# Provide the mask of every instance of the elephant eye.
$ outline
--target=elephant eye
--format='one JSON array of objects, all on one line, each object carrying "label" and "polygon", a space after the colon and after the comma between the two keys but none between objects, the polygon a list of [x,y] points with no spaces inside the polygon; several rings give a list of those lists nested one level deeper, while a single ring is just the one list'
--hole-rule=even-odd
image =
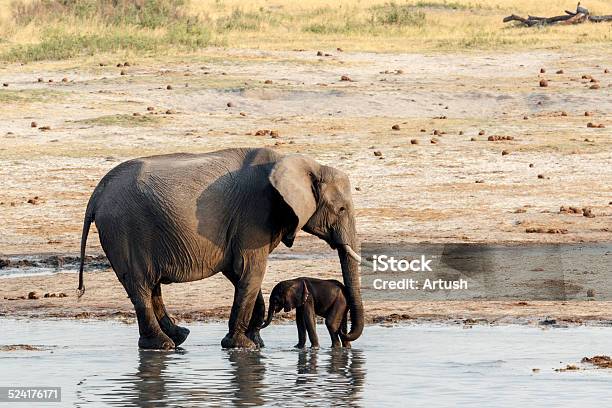
[{"label": "elephant eye", "polygon": [[343,207],[343,206],[339,208],[339,213],[342,213],[346,210],[345,207]]}]

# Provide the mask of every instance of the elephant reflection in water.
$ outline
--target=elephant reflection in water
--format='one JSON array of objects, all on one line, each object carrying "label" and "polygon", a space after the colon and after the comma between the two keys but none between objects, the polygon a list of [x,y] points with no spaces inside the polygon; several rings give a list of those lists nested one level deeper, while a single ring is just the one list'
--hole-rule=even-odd
[{"label": "elephant reflection in water", "polygon": [[231,366],[231,381],[233,397],[232,402],[239,406],[256,406],[263,405],[265,402],[263,382],[265,378],[266,369],[260,351],[241,350],[237,349],[227,351],[228,360]]},{"label": "elephant reflection in water", "polygon": [[[322,400],[316,402],[320,405],[326,402],[332,404],[342,403],[351,405],[359,402],[365,379],[365,358],[363,352],[357,349],[332,349],[327,352],[313,349],[300,351],[298,355],[296,385],[295,394],[300,395],[302,394],[310,398],[315,395]],[[329,354],[329,360],[326,366],[326,373],[322,372],[318,364],[320,359],[324,359]]]}]

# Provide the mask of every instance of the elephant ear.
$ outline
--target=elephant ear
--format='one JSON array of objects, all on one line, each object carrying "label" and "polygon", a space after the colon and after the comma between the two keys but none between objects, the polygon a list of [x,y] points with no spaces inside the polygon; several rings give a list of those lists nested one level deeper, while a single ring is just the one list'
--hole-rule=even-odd
[{"label": "elephant ear", "polygon": [[319,165],[313,160],[300,155],[289,155],[284,157],[274,165],[270,174],[269,179],[272,185],[282,198],[291,211],[292,225],[289,226],[288,231],[283,238],[283,242],[286,246],[291,247],[297,233],[307,222],[314,213],[316,209],[316,200],[313,191],[313,180],[315,172]]}]

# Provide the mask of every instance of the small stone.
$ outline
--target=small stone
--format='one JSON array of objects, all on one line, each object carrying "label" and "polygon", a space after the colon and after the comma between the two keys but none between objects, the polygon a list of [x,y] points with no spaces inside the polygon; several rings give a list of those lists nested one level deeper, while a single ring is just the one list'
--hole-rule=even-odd
[{"label": "small stone", "polygon": [[123,66],[125,67],[129,67],[130,65],[130,63],[128,62],[124,62]]},{"label": "small stone", "polygon": [[66,82],[68,82],[68,78],[64,77],[64,79],[63,77],[61,81],[65,83]]},{"label": "small stone", "polygon": [[141,116],[141,114],[137,112],[134,112],[132,115],[136,117],[137,116]]},{"label": "small stone", "polygon": [[38,126],[37,123],[38,122],[32,121],[30,126],[33,128],[36,128]]},{"label": "small stone", "polygon": [[529,165],[530,168],[533,168],[534,166],[533,162],[532,164],[531,162]]},{"label": "small stone", "polygon": [[585,111],[584,114],[584,116],[592,116],[592,112]]},{"label": "small stone", "polygon": [[478,133],[478,135],[482,136],[483,134],[484,136],[485,132],[484,130],[480,130]]},{"label": "small stone", "polygon": [[584,217],[591,218],[595,218],[595,216],[592,212],[592,209],[588,207],[586,207],[582,209],[582,213]]},{"label": "small stone", "polygon": [[146,111],[153,111],[156,109],[152,106],[148,106],[146,109],[148,110]]},{"label": "small stone", "polygon": [[591,89],[595,90],[600,89],[600,85],[598,84],[594,84],[590,86],[589,89]]},{"label": "small stone", "polygon": [[474,137],[471,137],[470,141],[476,141],[478,140]]},{"label": "small stone", "polygon": [[278,131],[274,130],[272,130],[271,132],[270,130],[270,134],[269,132],[271,138],[278,138],[279,136],[279,135]]},{"label": "small stone", "polygon": [[115,66],[118,67],[123,67],[123,64],[121,63],[119,63]]},{"label": "small stone", "polygon": [[465,133],[463,131],[459,131],[458,134],[458,135],[462,135]]},{"label": "small stone", "polygon": [[481,179],[477,180],[475,180],[476,185],[477,184],[481,184],[486,182],[485,181]]},{"label": "small stone", "polygon": [[431,144],[438,144],[439,140],[436,138],[432,138],[430,141]]},{"label": "small stone", "polygon": [[567,117],[568,116],[567,112],[563,111],[561,111],[560,115],[564,117]]},{"label": "small stone", "polygon": [[413,145],[415,145],[419,144],[419,141],[416,139],[411,139],[410,143]]},{"label": "small stone", "polygon": [[540,73],[545,73],[546,72],[545,68],[541,68],[540,71]]},{"label": "small stone", "polygon": [[539,179],[545,179],[545,176],[542,174],[538,174],[537,177]]},{"label": "small stone", "polygon": [[3,83],[4,88],[5,87],[8,87],[10,85],[7,83]]},{"label": "small stone", "polygon": [[244,112],[240,112],[240,114],[239,112],[240,116],[243,116],[244,117],[248,115]]},{"label": "small stone", "polygon": [[595,296],[595,290],[593,289],[588,289],[586,295],[587,293],[587,297],[592,298],[596,297]]},{"label": "small stone", "polygon": [[382,157],[382,152],[378,150],[376,150],[373,152],[374,156],[378,157]]},{"label": "small stone", "polygon": [[37,292],[33,291],[31,291],[30,293],[29,291],[27,298],[30,300],[36,300],[40,298],[40,297]]},{"label": "small stone", "polygon": [[42,78],[38,78],[37,81],[38,82],[40,83],[44,81],[44,79]]},{"label": "small stone", "polygon": [[342,75],[340,79],[342,81],[352,81],[352,80],[349,76],[345,75]]},{"label": "small stone", "polygon": [[41,126],[43,127],[39,127],[39,130],[43,131],[47,131],[51,130],[50,126]]},{"label": "small stone", "polygon": [[502,156],[508,155],[511,153],[507,150],[504,150],[501,152]]},{"label": "small stone", "polygon": [[399,124],[395,124],[391,126],[392,130],[400,130],[400,126]]},{"label": "small stone", "polygon": [[321,51],[317,51],[317,54],[315,55],[319,56],[323,56],[323,52]]},{"label": "small stone", "polygon": [[527,120],[530,118],[526,115],[524,115],[523,118],[523,120]]},{"label": "small stone", "polygon": [[168,115],[172,115],[178,113],[173,109],[169,109],[164,112]]},{"label": "small stone", "polygon": [[563,74],[564,72],[564,70],[562,69],[558,70],[557,69],[556,74]]},{"label": "small stone", "polygon": [[124,76],[122,75],[127,75],[127,72],[125,70],[121,70],[120,73],[120,75]]},{"label": "small stone", "polygon": [[229,107],[234,107],[234,104],[231,102],[227,102],[226,106]]},{"label": "small stone", "polygon": [[609,73],[609,69],[604,69],[604,71],[602,71],[606,74],[607,74]]},{"label": "small stone", "polygon": [[273,82],[274,81],[267,79],[269,80],[265,80],[264,83],[265,84],[272,84]]},{"label": "small stone", "polygon": [[172,85],[167,85],[166,88],[168,90],[172,90],[173,89]]},{"label": "small stone", "polygon": [[542,79],[541,81],[540,79],[539,86],[542,87],[548,87],[548,81],[544,79]]}]

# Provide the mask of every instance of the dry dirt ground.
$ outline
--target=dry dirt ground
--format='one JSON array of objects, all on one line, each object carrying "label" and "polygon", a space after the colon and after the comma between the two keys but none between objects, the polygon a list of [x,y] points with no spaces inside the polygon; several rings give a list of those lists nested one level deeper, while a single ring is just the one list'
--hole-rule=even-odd
[{"label": "dry dirt ground", "polygon": [[[129,60],[129,66],[117,67],[119,60],[104,57],[0,67],[2,116],[0,131],[0,255],[77,254],[85,205],[96,183],[108,170],[130,157],[173,152],[202,152],[237,146],[269,146],[281,152],[300,152],[345,170],[351,177],[361,239],[382,242],[565,242],[612,241],[612,72],[612,53],[591,48],[581,53],[558,51],[442,55],[346,53],[335,50],[321,50],[330,56],[317,56],[316,50],[287,52],[211,49],[196,56]],[[111,271],[86,274],[87,294],[78,302],[74,296],[75,274],[0,279],[0,314],[24,316],[125,316],[132,308]],[[503,320],[549,316],[570,320],[612,320],[611,309],[601,302],[535,302],[525,305],[509,302],[366,302],[369,320],[407,318]],[[264,286],[266,295],[276,281],[299,275],[339,277],[339,266],[330,249],[305,233],[291,250],[279,247],[271,259]],[[233,293],[228,282],[219,276],[203,281],[164,288],[168,305],[184,318],[226,317]],[[6,300],[31,292],[66,292],[69,297],[34,300]],[[559,212],[560,206],[589,207],[594,217]],[[87,245],[89,254],[102,253],[94,230]],[[489,141],[489,136],[511,136],[513,140]],[[265,129],[278,132],[278,137],[257,134]]]}]

